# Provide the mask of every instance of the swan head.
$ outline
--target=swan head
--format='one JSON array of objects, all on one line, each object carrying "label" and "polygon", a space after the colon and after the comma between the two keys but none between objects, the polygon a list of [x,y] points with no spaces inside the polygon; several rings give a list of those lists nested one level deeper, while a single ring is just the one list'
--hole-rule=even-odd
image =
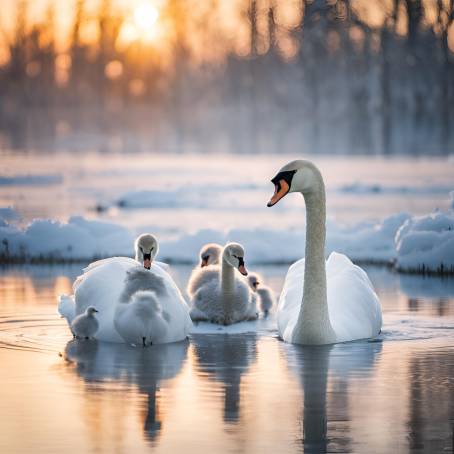
[{"label": "swan head", "polygon": [[248,282],[250,287],[254,292],[257,291],[258,288],[260,284],[260,280],[261,280],[258,274],[256,273],[250,273],[248,276]]},{"label": "swan head", "polygon": [[275,187],[275,191],[267,205],[269,208],[273,206],[287,194],[293,192],[308,193],[317,189],[320,184],[323,184],[323,180],[321,176],[320,172],[314,164],[305,160],[295,160],[283,166],[271,181]]},{"label": "swan head", "polygon": [[85,310],[86,315],[91,316],[95,315],[94,314],[99,312],[95,307],[91,306],[89,306],[86,310],[86,312]]},{"label": "swan head", "polygon": [[142,264],[146,269],[150,269],[152,261],[158,252],[158,244],[156,239],[153,235],[146,233],[148,234],[143,234],[138,237],[135,242],[135,256],[136,260]]},{"label": "swan head", "polygon": [[244,248],[240,244],[236,243],[229,243],[224,247],[223,254],[223,259],[234,268],[237,268],[242,275],[247,276],[248,273],[245,267],[244,258]]},{"label": "swan head", "polygon": [[222,251],[222,247],[218,244],[214,243],[211,243],[204,245],[200,251],[200,259],[201,261],[200,266],[203,267],[214,264],[218,264],[220,255]]}]

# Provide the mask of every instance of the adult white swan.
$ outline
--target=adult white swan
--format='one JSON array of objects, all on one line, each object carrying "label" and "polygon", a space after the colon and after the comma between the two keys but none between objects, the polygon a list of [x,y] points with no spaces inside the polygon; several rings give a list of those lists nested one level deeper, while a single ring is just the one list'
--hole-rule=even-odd
[{"label": "adult white swan", "polygon": [[289,269],[280,298],[277,313],[279,335],[287,342],[299,344],[328,344],[370,338],[376,336],[380,333],[382,322],[380,302],[366,273],[359,267],[353,264],[346,255],[332,252],[325,264],[326,209],[325,188],[321,173],[315,165],[306,160],[296,160],[285,165],[271,181],[275,186],[275,192],[268,204],[269,208],[274,205],[287,194],[291,192],[301,192],[305,200],[307,220],[305,258],[294,263]]},{"label": "adult white swan", "polygon": [[[94,262],[84,269],[84,274],[78,277],[73,285],[74,293],[74,298],[61,296],[58,312],[70,322],[76,316],[82,313],[91,305],[95,306],[98,311],[99,328],[95,336],[95,339],[112,342],[123,342],[132,337],[131,329],[135,326],[140,326],[131,317],[140,318],[151,311],[124,311],[126,305],[135,303],[134,295],[138,292],[142,292],[141,305],[145,296],[150,295],[149,307],[152,312],[156,306],[157,300],[167,325],[165,330],[161,330],[162,334],[157,339],[151,331],[152,343],[164,343],[180,341],[186,338],[192,325],[189,315],[189,309],[178,288],[169,274],[160,266],[152,262],[158,251],[158,245],[156,239],[151,235],[145,234],[138,237],[135,243],[136,260],[125,257],[115,257]],[[141,331],[137,336],[143,338]],[[119,320],[126,316],[128,320]],[[119,333],[118,329],[126,332]]]},{"label": "adult white swan", "polygon": [[217,270],[213,278],[209,280],[196,290],[192,300],[191,318],[195,321],[207,321],[218,324],[227,325],[246,320],[253,320],[257,319],[256,305],[248,285],[244,279],[240,277],[235,269],[237,269],[242,275],[246,276],[247,272],[244,262],[244,249],[240,244],[234,243],[229,243],[224,248],[222,252],[222,263],[220,269]]}]

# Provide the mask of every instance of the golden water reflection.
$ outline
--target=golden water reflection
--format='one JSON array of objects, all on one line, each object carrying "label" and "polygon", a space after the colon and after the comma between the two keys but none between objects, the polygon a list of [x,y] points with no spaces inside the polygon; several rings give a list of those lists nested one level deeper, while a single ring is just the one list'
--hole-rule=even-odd
[{"label": "golden water reflection", "polygon": [[[142,349],[113,344],[70,340],[65,323],[55,314],[55,296],[62,291],[70,291],[71,282],[81,269],[80,265],[72,267],[38,267],[3,269],[0,278],[0,341],[8,334],[9,345],[0,345],[0,359],[2,366],[0,394],[2,424],[0,428],[0,452],[32,451],[38,446],[45,451],[77,450],[81,452],[124,452],[152,447],[154,452],[272,452],[375,452],[449,452],[453,449],[454,405],[454,364],[453,301],[448,282],[420,281],[425,291],[418,297],[416,281],[407,281],[407,291],[401,277],[378,270],[368,271],[382,299],[384,314],[384,333],[380,342],[361,342],[321,347],[298,347],[279,342],[275,332],[243,335],[198,335],[185,342]],[[430,320],[431,333],[412,337],[413,322],[406,323],[404,334],[396,333],[392,319]],[[265,267],[259,270],[277,290],[286,269]],[[176,267],[175,276],[180,287],[188,274],[186,267]]]}]

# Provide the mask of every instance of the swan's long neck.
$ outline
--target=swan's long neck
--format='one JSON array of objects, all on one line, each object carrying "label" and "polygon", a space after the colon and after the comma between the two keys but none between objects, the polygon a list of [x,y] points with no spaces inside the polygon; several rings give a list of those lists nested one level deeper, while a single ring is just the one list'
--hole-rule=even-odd
[{"label": "swan's long neck", "polygon": [[330,322],[328,310],[326,274],[325,262],[326,210],[325,190],[322,177],[319,175],[316,187],[311,191],[303,194],[305,200],[307,221],[306,232],[305,267],[304,278],[303,299],[293,337],[293,342],[303,344],[325,344],[335,342],[335,335]]},{"label": "swan's long neck", "polygon": [[231,299],[234,295],[235,283],[234,269],[223,257],[221,268],[221,284],[222,300],[223,310],[227,320],[232,309]]}]

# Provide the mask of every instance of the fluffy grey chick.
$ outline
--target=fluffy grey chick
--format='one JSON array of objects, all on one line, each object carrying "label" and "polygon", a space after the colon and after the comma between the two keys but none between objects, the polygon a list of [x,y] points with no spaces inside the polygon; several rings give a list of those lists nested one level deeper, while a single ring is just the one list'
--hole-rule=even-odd
[{"label": "fluffy grey chick", "polygon": [[160,343],[164,341],[167,332],[167,328],[170,317],[168,313],[164,311],[158,301],[155,293],[150,291],[139,291],[133,294],[129,303],[120,303],[117,307],[114,323],[117,330],[127,344],[146,346],[148,341],[150,346],[154,343]]},{"label": "fluffy grey chick", "polygon": [[252,291],[257,293],[261,310],[266,317],[274,304],[275,299],[274,292],[268,287],[262,285],[261,282],[264,280],[256,273],[250,273],[247,278],[250,287]]},{"label": "fluffy grey chick", "polygon": [[99,326],[98,320],[96,318],[94,314],[98,312],[93,306],[89,306],[84,313],[79,315],[75,317],[70,326],[72,332],[75,338],[80,339],[86,339],[93,338],[97,331]]},{"label": "fluffy grey chick", "polygon": [[195,267],[191,274],[189,281],[188,280],[187,292],[190,298],[194,296],[198,289],[213,279],[219,279],[220,272],[219,259],[222,252],[222,246],[215,243],[208,243],[202,247],[199,253],[200,259],[199,265]]},{"label": "fluffy grey chick", "polygon": [[128,303],[135,292],[142,291],[151,291],[160,296],[166,293],[166,288],[164,279],[153,272],[139,266],[131,268],[127,271],[124,283],[124,289],[120,297],[120,303]]}]

